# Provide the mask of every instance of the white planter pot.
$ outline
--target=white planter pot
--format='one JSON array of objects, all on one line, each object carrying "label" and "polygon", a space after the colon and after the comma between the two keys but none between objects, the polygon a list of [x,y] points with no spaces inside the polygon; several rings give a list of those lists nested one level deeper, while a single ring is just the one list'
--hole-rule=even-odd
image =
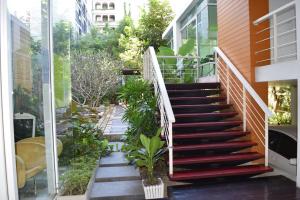
[{"label": "white planter pot", "polygon": [[142,181],[145,195],[145,199],[154,199],[163,198],[164,196],[164,185],[163,181],[159,178],[159,182],[161,182],[157,185],[145,186],[144,181],[144,180]]}]

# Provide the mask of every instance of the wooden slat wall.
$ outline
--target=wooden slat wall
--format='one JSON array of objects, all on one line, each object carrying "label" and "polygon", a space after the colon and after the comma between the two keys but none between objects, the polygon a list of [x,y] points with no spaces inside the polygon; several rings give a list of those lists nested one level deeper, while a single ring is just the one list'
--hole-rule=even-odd
[{"label": "wooden slat wall", "polygon": [[[256,31],[257,31],[252,22],[267,13],[268,13],[268,0],[217,0],[218,32],[218,45],[230,59],[242,74],[254,88],[263,100],[267,103],[267,89],[268,83],[255,83],[255,63],[257,58],[255,58],[255,50],[256,46],[255,43],[257,39]],[[259,143],[258,138],[253,134],[251,134],[251,139]],[[259,145],[255,150],[264,153],[264,149]],[[269,47],[270,43],[265,43],[265,48]],[[261,110],[258,107],[257,110]],[[251,128],[248,128],[251,132]]]}]

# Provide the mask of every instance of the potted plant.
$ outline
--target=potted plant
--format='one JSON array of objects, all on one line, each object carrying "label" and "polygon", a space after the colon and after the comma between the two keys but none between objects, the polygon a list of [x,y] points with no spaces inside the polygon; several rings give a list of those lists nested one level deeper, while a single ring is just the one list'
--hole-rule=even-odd
[{"label": "potted plant", "polygon": [[136,155],[134,155],[137,166],[141,167],[145,167],[147,170],[147,178],[143,180],[142,181],[144,189],[146,199],[154,199],[163,198],[164,196],[164,184],[161,178],[158,178],[154,176],[154,169],[157,163],[162,157],[163,153],[165,152],[165,148],[163,148],[165,142],[161,141],[160,136],[159,138],[160,131],[161,130],[159,130],[156,135],[150,138],[146,136],[143,134],[140,135],[140,139],[143,146],[143,148],[142,148],[136,152]]}]

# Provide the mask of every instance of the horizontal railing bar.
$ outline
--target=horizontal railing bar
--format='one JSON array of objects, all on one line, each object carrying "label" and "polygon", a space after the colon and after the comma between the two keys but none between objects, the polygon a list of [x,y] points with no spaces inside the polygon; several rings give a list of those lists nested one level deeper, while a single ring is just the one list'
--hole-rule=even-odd
[{"label": "horizontal railing bar", "polygon": [[286,4],[283,6],[261,17],[253,22],[254,25],[257,25],[262,22],[268,19],[273,16],[273,15],[285,10],[295,5],[295,1],[291,2],[287,4]]},{"label": "horizontal railing bar", "polygon": [[267,59],[256,61],[256,64],[263,62],[269,61],[273,60],[273,58],[269,58]]},{"label": "horizontal railing bar", "polygon": [[287,58],[290,57],[297,56],[297,53],[293,53],[295,54],[290,54],[278,57],[277,59]]},{"label": "horizontal railing bar", "polygon": [[267,30],[273,29],[273,26],[269,26],[269,27],[263,29],[256,32],[256,36],[257,35]]},{"label": "horizontal railing bar", "polygon": [[270,37],[257,41],[256,44],[258,44],[262,42],[267,41],[274,38],[273,37],[272,35],[271,37]]},{"label": "horizontal railing bar", "polygon": [[278,23],[275,25],[279,26],[286,23],[290,21],[292,21],[296,19],[295,15],[294,17],[289,18]]},{"label": "horizontal railing bar", "polygon": [[257,51],[254,53],[257,54],[267,51],[269,51],[275,48],[273,47],[269,47],[271,48],[267,48],[259,51]]},{"label": "horizontal railing bar", "polygon": [[265,142],[263,142],[259,135],[255,133],[257,132],[253,131],[255,130],[252,125],[253,124],[249,123],[247,124],[252,128],[252,132],[256,135],[262,145],[265,147]]},{"label": "horizontal railing bar", "polygon": [[248,82],[242,75],[228,58],[222,51],[220,48],[216,47],[215,46],[215,50],[217,54],[221,57],[226,64],[239,80],[248,92],[262,109],[268,116],[272,116],[273,115],[271,111],[270,111],[268,107]]},{"label": "horizontal railing bar", "polygon": [[294,32],[296,32],[296,29],[292,29],[292,30],[287,31],[277,34],[277,37],[280,37],[287,34]]},{"label": "horizontal railing bar", "polygon": [[297,41],[293,41],[293,42],[286,43],[281,45],[278,45],[277,48],[282,48],[283,47],[292,45],[297,43]]}]

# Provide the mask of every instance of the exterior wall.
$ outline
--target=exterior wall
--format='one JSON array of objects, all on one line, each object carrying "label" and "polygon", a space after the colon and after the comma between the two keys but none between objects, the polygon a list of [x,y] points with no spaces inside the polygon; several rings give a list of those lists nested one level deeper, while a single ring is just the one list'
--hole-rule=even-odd
[{"label": "exterior wall", "polygon": [[[238,1],[224,0],[218,0],[217,3],[218,27],[218,46],[220,47],[242,74],[254,88],[263,100],[267,103],[267,95],[268,83],[255,83],[255,42],[257,38],[252,22],[256,19],[264,15],[269,12],[268,4],[268,0],[242,0]],[[258,139],[255,134],[251,134],[251,139],[259,143]],[[260,147],[255,150],[264,153],[264,149]],[[255,119],[255,116],[252,117]]]}]

